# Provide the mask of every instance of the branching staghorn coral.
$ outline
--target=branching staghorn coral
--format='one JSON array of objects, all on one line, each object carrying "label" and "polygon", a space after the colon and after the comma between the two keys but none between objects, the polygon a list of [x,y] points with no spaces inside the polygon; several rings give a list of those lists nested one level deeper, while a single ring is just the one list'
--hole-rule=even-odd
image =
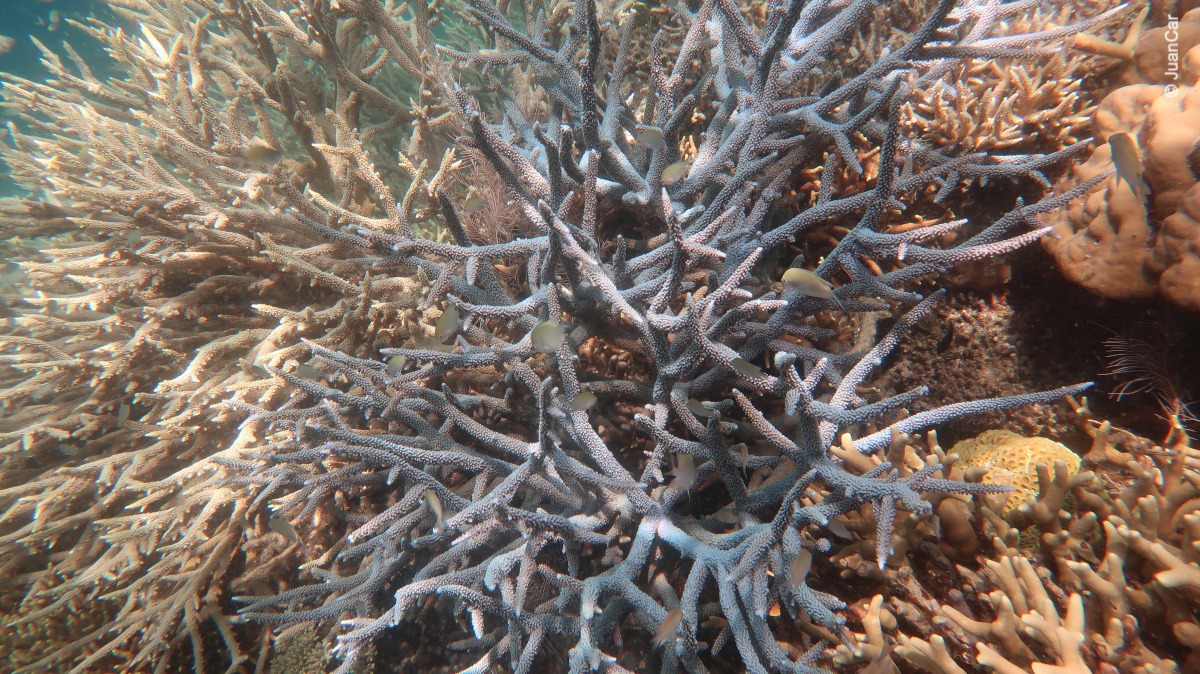
[{"label": "branching staghorn coral", "polygon": [[[865,662],[880,654],[911,663],[927,672],[957,674],[964,671],[1187,672],[1197,665],[1194,610],[1200,597],[1189,587],[1200,568],[1195,555],[1196,452],[1184,444],[1168,450],[1093,418],[1087,404],[1070,401],[1096,442],[1083,461],[1094,470],[1071,474],[1065,462],[1037,466],[1039,489],[1035,499],[1015,508],[1005,507],[1014,494],[928,495],[935,515],[914,526],[896,527],[895,545],[911,551],[882,577],[856,554],[831,556],[832,571],[857,584],[883,583],[869,592],[882,592],[867,606],[870,594],[852,607],[851,641],[858,649],[839,646],[835,663]],[[932,432],[925,441],[897,436],[884,456],[909,470],[936,462],[950,479],[976,482],[984,471],[981,467],[965,467],[956,454],[941,450]],[[854,540],[844,548],[861,550],[872,542],[854,517],[845,522]],[[856,457],[843,448],[834,453],[858,471],[883,457]],[[1038,547],[1023,544],[1032,532],[1041,540]],[[831,570],[813,565],[813,573],[828,578]]]},{"label": "branching staghorn coral", "polygon": [[[450,198],[438,199],[452,243],[415,237],[402,226],[385,233],[313,190],[287,213],[330,238],[378,255],[377,267],[432,279],[426,306],[442,306],[434,348],[384,348],[381,360],[310,346],[344,386],[277,371],[310,401],[275,410],[246,405],[252,423],[274,428],[272,451],[226,462],[285,518],[299,519],[334,503],[346,531],[321,582],[245,599],[248,618],[282,624],[343,620],[337,650],[344,671],[371,642],[433,602],[447,607],[475,632],[477,661],[465,671],[531,671],[549,641],[566,647],[571,671],[627,671],[651,665],[628,646],[640,629],[655,636],[664,670],[707,671],[706,660],[731,645],[748,671],[814,672],[825,646],[818,639],[794,656],[776,642],[771,607],[811,623],[836,639],[842,637],[841,600],[805,582],[806,566],[834,548],[822,534],[840,516],[870,506],[876,534],[874,564],[888,563],[899,510],[928,518],[934,507],[922,494],[986,494],[1005,488],[943,478],[938,460],[904,472],[887,460],[855,473],[828,451],[834,443],[865,456],[893,445],[893,439],[964,415],[1059,399],[1087,386],[946,405],[910,416],[902,412],[926,387],[882,399],[864,398],[860,388],[940,296],[914,293],[910,284],[963,263],[1012,251],[1046,233],[1036,219],[1091,189],[1098,181],[1014,209],[954,246],[936,243],[962,221],[893,230],[895,218],[923,193],[946,197],[965,181],[1016,180],[1049,184],[1042,172],[1076,150],[1012,157],[963,154],[900,138],[899,114],[911,76],[939,76],[965,58],[1044,57],[1056,42],[1114,19],[1117,9],[1060,30],[991,37],[995,23],[1030,6],[940,2],[902,45],[882,52],[859,74],[819,76],[829,52],[868,17],[872,1],[770,4],[761,28],[724,0],[674,6],[682,37],[670,59],[659,34],[644,65],[628,58],[640,26],[634,16],[602,25],[591,1],[572,6],[564,31],[543,12],[519,22],[485,0],[468,0],[471,14],[501,38],[495,51],[445,50],[464,67],[536,81],[546,104],[517,104],[503,87],[452,93],[470,136],[537,233],[498,244],[473,241]],[[797,168],[862,173],[868,155],[876,162],[875,178],[859,193],[838,194],[832,181],[822,181],[816,201],[793,216],[772,207]],[[893,310],[908,305],[879,343],[851,352],[821,317]],[[795,238],[830,221],[850,226],[812,270],[795,267],[772,289]],[[602,376],[579,355],[585,346],[633,365],[625,379]],[[514,288],[500,281],[498,266],[523,265],[524,283]]]},{"label": "branching staghorn coral", "polygon": [[[247,494],[220,484],[222,466],[209,458],[256,443],[255,428],[236,429],[227,398],[274,408],[287,403],[293,391],[264,367],[282,368],[320,379],[303,339],[358,355],[433,333],[432,317],[420,308],[421,279],[385,278],[353,259],[353,249],[325,239],[283,208],[308,202],[305,185],[316,185],[333,206],[354,213],[360,226],[389,230],[425,221],[453,156],[444,152],[459,123],[447,97],[429,33],[425,6],[402,9],[367,2],[354,19],[324,3],[125,0],[112,5],[121,22],[111,27],[93,19],[79,27],[98,39],[127,75],[108,78],[67,46],[66,58],[44,49],[47,82],[4,77],[9,127],[2,158],[29,196],[0,203],[0,223],[15,237],[16,285],[5,287],[5,320],[0,336],[0,545],[6,570],[3,605],[6,661],[29,670],[167,669],[184,649],[198,671],[253,663],[262,648],[226,617],[228,594],[276,587],[295,565],[301,546],[267,528],[269,514]],[[366,138],[372,151],[403,160],[383,176],[356,174]],[[376,184],[398,189],[402,199],[390,205],[372,203]],[[81,631],[38,631],[41,623],[85,624]],[[70,619],[79,606],[93,606],[97,621]],[[241,571],[258,564],[262,575]]]},{"label": "branching staghorn coral", "polygon": [[[1077,142],[1087,134],[1095,102],[1084,89],[1084,74],[1097,68],[1097,58],[1089,58],[1084,51],[1060,51],[1053,59],[1034,63],[996,59],[976,59],[960,64],[940,79],[915,87],[912,102],[905,104],[904,119],[914,132],[931,142],[959,147],[963,151],[989,151],[1000,148],[1015,152],[1018,148],[1055,149]],[[1010,17],[1002,23],[1001,31],[1019,33],[1034,30],[1050,30],[1075,22],[1081,14],[1093,13],[1116,6],[1115,2],[1059,2],[1038,7],[1027,13]],[[1073,40],[1071,46],[1079,50],[1078,40]]]}]

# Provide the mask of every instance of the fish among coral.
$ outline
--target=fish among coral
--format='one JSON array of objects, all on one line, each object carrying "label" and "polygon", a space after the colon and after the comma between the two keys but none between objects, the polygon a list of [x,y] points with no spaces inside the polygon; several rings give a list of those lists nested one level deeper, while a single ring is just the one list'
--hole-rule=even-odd
[{"label": "fish among coral", "polygon": [[[962,401],[935,379],[906,391],[886,386],[887,375],[910,365],[900,345],[932,321],[954,268],[1014,254],[1048,233],[1035,223],[1092,199],[1111,175],[1053,184],[1087,148],[1057,123],[1084,103],[1042,89],[1010,60],[1045,65],[1080,34],[1109,35],[1133,8],[1088,2],[1048,18],[1035,3],[956,0],[902,6],[868,1],[611,3],[292,1],[120,0],[109,17],[50,21],[102,44],[46,47],[42,80],[6,76],[3,160],[22,197],[0,200],[6,259],[0,377],[0,566],[10,578],[0,659],[19,671],[298,670],[284,641],[311,633],[314,668],[419,670],[433,660],[457,671],[819,671],[827,665],[887,672],[896,656],[916,668],[971,659],[1006,672],[1098,662],[1153,668],[1187,657],[1196,635],[1193,504],[1200,495],[1183,451],[1127,460],[1116,448],[1097,455],[1135,474],[1139,497],[1093,493],[1092,471],[1041,470],[1030,502],[1009,512],[998,504],[1009,492],[936,445],[937,427],[1081,395],[1087,373],[1057,366],[1016,394]],[[998,80],[1036,100],[998,99],[996,135],[1011,135],[1017,106],[1059,132],[978,145],[981,132],[936,134],[938,97]],[[1110,135],[1118,176],[1137,193],[1156,176],[1128,158],[1137,146]],[[1034,526],[1046,560],[1015,552]],[[1141,643],[1131,614],[1165,629]],[[1121,552],[1139,589],[1128,593],[1114,560]],[[1088,512],[1076,522],[1062,517],[1069,493]]]}]

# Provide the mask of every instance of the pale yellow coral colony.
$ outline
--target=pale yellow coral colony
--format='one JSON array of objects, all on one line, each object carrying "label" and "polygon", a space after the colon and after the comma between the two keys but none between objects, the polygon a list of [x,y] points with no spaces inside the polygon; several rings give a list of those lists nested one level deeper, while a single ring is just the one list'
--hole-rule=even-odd
[{"label": "pale yellow coral colony", "polygon": [[[170,652],[184,642],[196,670],[265,671],[271,634],[245,632],[228,617],[230,596],[277,591],[303,563],[336,553],[320,540],[293,540],[268,524],[269,510],[247,498],[226,468],[271,443],[253,424],[239,428],[229,400],[279,408],[292,394],[266,367],[324,378],[309,362],[308,340],[353,355],[432,337],[439,311],[422,309],[430,285],[422,273],[384,274],[355,261],[356,250],[320,238],[283,207],[276,190],[294,190],[362,230],[437,232],[430,218],[440,189],[469,201],[464,226],[486,243],[507,240],[524,225],[492,175],[467,180],[464,166],[482,166],[474,150],[453,145],[462,123],[450,101],[449,53],[439,53],[430,33],[441,3],[411,3],[406,21],[388,3],[172,0],[111,0],[124,30],[93,21],[79,24],[130,70],[124,78],[101,78],[69,47],[67,61],[44,49],[52,75],[45,83],[5,77],[5,107],[23,123],[11,126],[1,158],[33,197],[0,201],[0,226],[18,237],[3,244],[6,259],[20,261],[0,291],[9,313],[0,336],[0,576],[19,581],[0,592],[0,661],[26,671],[166,671]],[[888,590],[856,606],[855,643],[843,643],[835,660],[848,672],[866,664],[888,672],[898,660],[931,672],[1200,672],[1200,513],[1200,458],[1187,446],[1153,447],[1092,418],[1083,403],[1078,410],[1096,445],[1083,457],[1031,448],[1023,465],[1007,466],[1021,492],[1005,498],[933,496],[936,516],[897,522],[891,569],[873,567],[870,514],[847,514],[843,528],[851,539],[824,573],[871,578]],[[1012,68],[980,62],[930,82],[904,112],[909,132],[932,142],[985,150],[1031,143],[1054,150],[1087,135],[1092,115],[1131,132],[1154,118],[1198,134],[1196,93],[1186,92],[1168,107],[1157,84],[1131,84],[1095,108],[1080,82],[1104,55],[1071,54]],[[1189,191],[1156,192],[1154,210],[1167,218],[1160,245],[1130,253],[1113,249],[1147,227],[1115,181],[1057,222],[1056,256],[1071,277],[1136,297],[1159,291],[1188,306],[1200,291],[1169,283],[1173,263],[1200,279],[1200,209]],[[895,438],[887,457],[906,474],[934,460],[954,479],[987,480],[990,462],[943,451],[933,437]],[[330,39],[314,39],[315,10],[356,12]],[[1142,131],[1149,180],[1179,169],[1176,157],[1157,169],[1154,131]],[[927,585],[908,561],[910,554],[950,569]],[[1109,169],[1102,137],[1092,160],[1077,169],[1080,180]],[[837,455],[863,473],[878,462],[849,449]],[[888,42],[885,28],[848,50],[879,49]],[[1020,532],[1037,527],[1036,549],[1021,549]],[[265,187],[267,175],[290,177],[281,187]],[[1032,19],[1050,26],[1062,16],[1038,14]],[[296,70],[303,60],[321,74]]]}]

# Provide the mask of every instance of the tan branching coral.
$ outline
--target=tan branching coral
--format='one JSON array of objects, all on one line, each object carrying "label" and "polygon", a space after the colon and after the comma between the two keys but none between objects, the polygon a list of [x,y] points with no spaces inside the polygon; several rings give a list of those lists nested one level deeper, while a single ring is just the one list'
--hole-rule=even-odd
[{"label": "tan branching coral", "polygon": [[1078,55],[1067,56],[1060,53],[1050,62],[1030,65],[988,61],[979,61],[960,67],[943,79],[917,89],[919,94],[905,109],[912,134],[928,142],[939,145],[952,144],[974,151],[1027,147],[1065,147],[1085,137],[1094,108],[1081,88],[1081,75],[1089,65],[1087,59]]},{"label": "tan branching coral", "polygon": [[[1085,637],[1085,614],[1081,594],[1072,594],[1067,598],[1065,612],[1061,612],[1048,591],[1047,584],[1027,558],[1006,556],[999,561],[988,561],[988,574],[1000,589],[989,593],[988,598],[996,617],[991,621],[980,621],[969,617],[950,605],[942,609],[953,623],[977,639],[977,662],[983,667],[1005,674],[1022,674],[1029,671],[1039,674],[1091,674],[1082,653]],[[929,671],[952,674],[964,671],[948,659],[944,639],[925,640],[901,636],[897,654]],[[1022,636],[1049,654],[1045,661],[1038,657]]]},{"label": "tan branching coral", "polygon": [[[935,78],[923,77],[913,80],[914,99],[905,105],[904,118],[911,136],[938,146],[954,145],[968,151],[985,151],[1009,148],[1062,148],[1086,138],[1096,100],[1084,87],[1084,76],[1096,68],[1097,59],[1082,52],[1058,52],[1052,59],[1032,63],[1009,60],[975,60],[959,65]],[[1071,23],[1087,5],[1088,11],[1109,9],[1119,3],[1103,1],[1054,3],[1038,9],[1006,27],[1015,31],[1051,29]]]},{"label": "tan branching coral", "polygon": [[[258,643],[227,618],[229,587],[245,593],[275,588],[303,559],[304,549],[266,527],[271,513],[228,479],[226,467],[266,440],[255,423],[238,428],[228,400],[276,409],[296,396],[273,371],[320,378],[310,361],[310,343],[367,356],[433,333],[425,276],[365,268],[359,250],[321,232],[326,219],[312,220],[314,203],[367,232],[418,229],[438,208],[437,194],[448,182],[441,164],[455,162],[448,143],[460,128],[428,30],[428,5],[399,10],[379,3],[253,2],[239,10],[209,2],[131,0],[112,6],[125,29],[92,20],[77,26],[100,41],[128,75],[106,79],[68,47],[67,58],[42,50],[51,77],[42,83],[6,75],[4,106],[21,123],[10,125],[2,159],[31,197],[0,202],[0,224],[20,239],[5,243],[19,267],[5,270],[6,318],[0,332],[0,550],[13,587],[5,589],[0,610],[14,630],[2,645],[27,672],[166,669],[170,650],[189,647],[197,672],[257,660]],[[256,566],[280,571],[239,587],[239,575]],[[97,623],[64,618],[85,602]],[[326,22],[324,15],[350,13],[357,19]]]},{"label": "tan branching coral", "polygon": [[[1085,400],[1070,403],[1094,442],[1082,456],[1063,456],[1061,447],[1026,462],[1002,455],[1001,462],[1017,463],[1030,477],[1035,498],[1011,508],[1018,495],[931,496],[934,516],[922,522],[898,521],[892,533],[895,548],[909,553],[893,560],[882,574],[865,559],[874,528],[868,516],[844,515],[842,532],[853,539],[833,560],[842,579],[868,579],[887,588],[881,595],[864,595],[850,643],[839,648],[839,662],[861,666],[884,652],[934,674],[982,671],[1070,674],[1186,672],[1197,666],[1200,628],[1194,617],[1200,598],[1200,454],[1174,433],[1175,444],[1166,448],[1095,418]],[[987,466],[970,466],[958,449],[971,456],[970,444],[946,452],[932,434],[924,439],[896,437],[886,455],[904,474],[928,462],[937,463],[948,479],[987,480]],[[869,470],[880,461],[835,448],[834,454],[858,471]],[[1013,434],[993,432],[984,435],[985,451],[1003,441],[1017,442]]]}]

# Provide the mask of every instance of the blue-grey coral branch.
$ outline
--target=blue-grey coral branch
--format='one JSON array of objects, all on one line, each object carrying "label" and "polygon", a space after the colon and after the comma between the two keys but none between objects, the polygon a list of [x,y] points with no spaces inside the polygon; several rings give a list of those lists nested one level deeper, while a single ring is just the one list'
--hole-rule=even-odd
[{"label": "blue-grey coral branch", "polygon": [[[822,644],[793,660],[776,643],[767,609],[772,605],[838,633],[843,603],[788,572],[799,554],[827,555],[834,546],[820,534],[834,517],[870,504],[877,522],[877,563],[886,565],[896,511],[930,512],[922,493],[976,493],[997,488],[938,479],[930,467],[902,479],[887,461],[856,475],[830,456],[829,447],[845,433],[862,453],[885,448],[895,433],[914,432],[967,415],[1052,400],[1087,387],[954,404],[911,416],[903,413],[928,387],[871,402],[860,389],[940,295],[923,299],[906,286],[959,264],[1007,253],[1045,234],[1035,218],[1091,187],[1023,205],[954,246],[936,245],[961,222],[894,234],[887,223],[928,191],[942,198],[965,181],[1026,180],[1049,184],[1041,171],[1077,151],[1005,159],[901,140],[897,113],[911,82],[955,59],[1030,56],[1110,15],[1051,32],[999,38],[979,29],[1031,5],[942,0],[915,32],[860,71],[814,79],[812,70],[837,70],[833,55],[871,16],[876,2],[770,1],[765,26],[754,26],[731,0],[675,4],[678,44],[667,50],[667,32],[647,36],[636,12],[601,26],[591,0],[575,3],[570,31],[549,30],[541,14],[524,29],[486,0],[467,0],[471,13],[508,44],[502,53],[445,50],[453,59],[485,69],[489,79],[516,63],[529,71],[548,99],[538,120],[507,91],[468,95],[469,72],[454,93],[471,138],[540,235],[487,246],[471,242],[447,196],[438,196],[453,244],[398,235],[356,234],[296,214],[317,231],[377,252],[382,268],[420,269],[434,280],[431,298],[460,319],[452,345],[385,351],[401,368],[313,348],[316,355],[350,384],[337,388],[282,373],[317,404],[281,412],[253,410],[253,417],[293,431],[293,441],[242,479],[260,484],[283,512],[303,513],[338,494],[383,496],[388,506],[369,517],[345,513],[352,526],[338,559],[357,571],[275,596],[246,598],[245,615],[272,623],[344,619],[337,650],[346,669],[368,643],[433,599],[468,622],[487,652],[470,671],[485,671],[502,659],[516,672],[530,671],[545,640],[566,641],[571,671],[617,671],[629,624],[661,633],[663,671],[704,672],[706,657],[731,643],[749,672],[814,672]],[[850,223],[849,231],[815,268],[816,276],[833,286],[831,299],[790,287],[771,290],[792,241],[830,223]],[[916,302],[874,348],[862,353],[834,353],[838,332],[813,325],[818,313],[846,316]],[[612,381],[590,368],[580,352],[586,342],[634,355],[643,369],[637,382]],[[774,205],[796,170],[823,164],[826,172],[815,200],[788,219]],[[841,167],[865,176],[864,157],[875,152],[879,165],[863,190],[839,195],[833,174]],[[505,259],[526,265],[525,284],[500,284],[492,268]],[[484,367],[502,372],[490,390],[475,390],[459,376]],[[598,432],[620,413],[634,417],[631,434]],[[697,490],[728,495],[715,509],[687,498]],[[701,139],[691,156],[681,155],[683,135]],[[562,331],[561,343],[546,345],[538,330]],[[647,48],[644,73],[630,61]]]}]

